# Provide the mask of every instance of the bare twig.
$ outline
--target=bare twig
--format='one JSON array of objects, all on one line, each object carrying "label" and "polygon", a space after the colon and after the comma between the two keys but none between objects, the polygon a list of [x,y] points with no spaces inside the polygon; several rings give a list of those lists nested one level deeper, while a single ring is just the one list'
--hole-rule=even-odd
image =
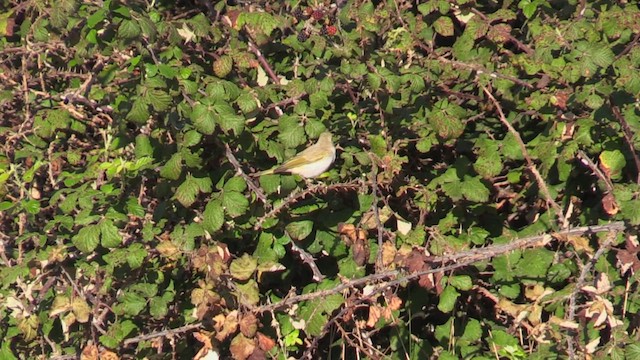
[{"label": "bare twig", "polygon": [[569,225],[562,209],[555,201],[552,197],[548,188],[544,180],[538,171],[532,159],[529,154],[525,144],[519,134],[513,126],[507,119],[500,104],[486,87],[480,85],[485,93],[494,105],[499,115],[499,119],[512,135],[514,136],[520,147],[523,155],[527,163],[529,170],[533,173],[534,177],[548,204],[552,206],[555,211],[557,216],[562,223],[562,229],[568,229]]},{"label": "bare twig", "polygon": [[[511,251],[544,246],[554,238],[549,233],[520,239],[505,244],[485,247],[443,256],[431,257],[426,259],[434,266],[428,269],[408,274],[398,270],[390,270],[370,275],[343,283],[333,288],[305,294],[288,297],[277,303],[256,307],[252,310],[258,313],[280,309],[301,302],[321,298],[340,293],[347,290],[370,284],[377,284],[376,288],[380,290],[407,282],[428,274],[450,271],[464,267],[480,261],[484,261],[497,256],[507,254]],[[603,232],[618,232],[624,230],[624,222],[617,222],[604,225],[588,226],[561,231],[555,234],[560,236],[581,235]]]},{"label": "bare twig", "polygon": [[[608,235],[602,246],[601,244],[598,249],[589,261],[582,269],[579,277],[576,282],[575,287],[572,292],[569,299],[569,307],[567,316],[567,320],[570,322],[574,321],[576,313],[576,307],[577,295],[582,289],[585,283],[587,275],[591,272],[591,270],[595,265],[599,258],[609,249],[616,237],[618,231],[611,231]],[[576,359],[574,339],[573,336],[568,336],[567,340],[569,359]]]},{"label": "bare twig", "polygon": [[325,277],[320,271],[312,255],[303,249],[297,246],[293,240],[290,243],[293,252],[297,253],[303,263],[310,267],[312,271],[313,275],[313,280],[319,282],[325,278]]},{"label": "bare twig", "polygon": [[149,340],[160,337],[170,337],[179,334],[199,329],[202,325],[199,321],[198,323],[186,325],[181,327],[172,329],[168,329],[147,334],[140,335],[135,337],[124,340],[123,345],[126,346]]},{"label": "bare twig", "polygon": [[453,67],[458,68],[475,71],[479,74],[487,74],[491,77],[495,78],[499,78],[511,81],[517,84],[525,87],[530,89],[534,89],[534,86],[526,82],[514,77],[506,75],[491,71],[481,66],[473,64],[469,64],[454,60],[451,60],[441,56],[436,59],[441,62],[452,65]]},{"label": "bare twig", "polygon": [[268,74],[272,82],[277,85],[280,85],[280,79],[278,78],[258,47],[252,41],[248,41],[249,50],[255,54],[264,71]]},{"label": "bare twig", "polygon": [[615,117],[618,121],[620,123],[625,141],[627,144],[633,157],[636,167],[637,174],[636,175],[636,180],[637,184],[640,184],[640,159],[634,147],[633,143],[633,132],[630,127],[628,123],[622,114],[620,110],[610,99],[611,108],[613,113]]},{"label": "bare twig", "polygon": [[256,185],[253,181],[243,170],[241,166],[227,143],[224,143],[225,148],[226,156],[228,160],[232,165],[235,169],[238,174],[244,179],[248,187],[253,191],[257,198],[262,201],[266,208],[271,208],[271,205],[268,200],[261,188]]},{"label": "bare twig", "polygon": [[607,192],[612,193],[613,191],[613,185],[610,179],[604,175],[594,162],[590,159],[588,155],[581,150],[577,151],[577,156],[583,164],[587,166],[598,178],[604,182],[607,189]]},{"label": "bare twig", "polygon": [[[615,60],[617,60],[624,56],[625,55],[633,49],[633,47],[637,45],[640,40],[640,32],[638,32],[634,38],[623,50],[623,51],[616,55]],[[585,2],[587,1],[585,0],[584,0]]]}]

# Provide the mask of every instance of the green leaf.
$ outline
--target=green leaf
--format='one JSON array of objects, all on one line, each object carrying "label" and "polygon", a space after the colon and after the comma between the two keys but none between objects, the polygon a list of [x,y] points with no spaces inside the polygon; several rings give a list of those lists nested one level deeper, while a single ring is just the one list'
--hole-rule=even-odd
[{"label": "green leaf", "polygon": [[146,306],[147,302],[145,298],[138,294],[130,291],[126,291],[124,295],[119,298],[120,304],[125,314],[130,315],[138,315]]},{"label": "green leaf", "polygon": [[524,251],[522,258],[517,264],[514,275],[525,278],[534,279],[546,278],[547,272],[554,258],[554,253],[546,249],[530,249]]},{"label": "green leaf", "polygon": [[259,177],[260,186],[264,191],[267,194],[272,194],[278,192],[281,184],[280,183],[280,176],[278,175],[264,175]]},{"label": "green leaf", "polygon": [[118,30],[118,33],[121,38],[128,39],[133,39],[139,37],[141,31],[140,27],[136,21],[124,19],[121,23]]},{"label": "green leaf", "polygon": [[191,175],[187,175],[185,181],[176,189],[175,198],[185,207],[190,207],[194,203],[199,191],[199,186],[197,182]]},{"label": "green leaf", "polygon": [[142,244],[138,243],[134,243],[127,248],[126,259],[127,263],[131,269],[136,269],[140,267],[143,263],[148,254],[147,250],[143,246]]},{"label": "green leaf", "polygon": [[131,109],[127,115],[127,119],[135,123],[140,124],[144,124],[149,119],[150,115],[148,105],[144,100],[140,98],[136,98],[133,103]]},{"label": "green leaf", "polygon": [[216,199],[209,202],[206,207],[203,213],[203,226],[209,233],[213,233],[221,229],[224,222],[224,217],[223,206],[220,200]]},{"label": "green leaf", "polygon": [[433,24],[434,28],[436,32],[443,36],[453,36],[454,34],[454,27],[453,22],[451,18],[444,16],[440,16]]},{"label": "green leaf", "polygon": [[153,157],[153,152],[154,150],[150,140],[149,136],[142,134],[138,134],[135,139],[135,152],[136,158]]},{"label": "green leaf", "polygon": [[302,240],[306,238],[310,235],[313,230],[313,221],[309,220],[303,220],[305,221],[300,221],[289,223],[286,227],[287,232],[292,239],[298,241]]},{"label": "green leaf", "polygon": [[11,351],[10,342],[8,341],[4,341],[1,348],[0,349],[0,358],[8,360],[18,360],[18,358],[14,356],[12,349]]},{"label": "green leaf", "polygon": [[171,158],[167,161],[160,171],[160,176],[172,180],[177,180],[180,176],[182,172],[182,155],[179,153],[174,153]]},{"label": "green leaf", "polygon": [[324,92],[320,91],[312,93],[309,97],[310,103],[311,108],[317,110],[325,108],[329,103],[328,98],[328,94]]},{"label": "green leaf", "polygon": [[155,319],[159,320],[164,319],[168,312],[168,301],[161,297],[152,297],[149,303],[149,312]]},{"label": "green leaf", "polygon": [[600,45],[590,49],[589,55],[590,53],[590,61],[597,65],[601,67],[607,67],[612,64],[615,58],[615,55],[609,46],[605,45]]},{"label": "green leaf", "polygon": [[455,276],[452,276],[449,280],[450,285],[454,287],[459,290],[466,291],[470,290],[473,286],[473,283],[471,277],[467,275],[459,275]]},{"label": "green leaf", "polygon": [[194,107],[190,117],[196,129],[200,132],[204,134],[209,135],[213,134],[215,127],[215,120],[217,116],[212,107],[202,104],[196,104]]},{"label": "green leaf", "polygon": [[230,191],[243,192],[247,187],[246,181],[241,177],[240,176],[236,176],[229,179],[225,184],[223,188],[223,190],[227,192]]},{"label": "green leaf", "polygon": [[81,251],[85,253],[89,253],[96,249],[99,243],[100,239],[100,234],[101,230],[99,226],[95,225],[90,225],[84,227],[79,230],[78,234],[72,237],[72,241],[73,245],[77,247]]},{"label": "green leaf", "polygon": [[101,239],[101,243],[103,247],[108,248],[113,248],[119,246],[122,242],[122,238],[118,231],[118,228],[114,225],[112,221],[107,219],[108,220],[104,220],[100,223]]},{"label": "green leaf", "polygon": [[621,212],[625,218],[629,220],[632,225],[640,225],[640,199],[636,199],[628,201],[622,202],[621,201],[620,206]]},{"label": "green leaf", "polygon": [[121,322],[116,322],[111,325],[108,329],[106,334],[100,336],[100,342],[106,347],[115,349],[119,346],[121,341],[125,339],[133,330],[137,329],[137,327],[131,320],[125,320]]},{"label": "green leaf", "polygon": [[286,148],[294,148],[304,143],[306,139],[304,129],[302,125],[295,118],[291,117],[284,117],[280,119],[279,127],[280,131],[278,138]]},{"label": "green leaf", "polygon": [[247,198],[241,193],[233,191],[223,193],[222,203],[225,210],[230,217],[234,218],[242,215],[246,213],[249,206],[249,202]]},{"label": "green leaf", "polygon": [[247,282],[248,283],[242,284],[236,284],[237,294],[238,299],[240,303],[246,306],[253,306],[259,303],[260,295],[257,282],[252,279]]},{"label": "green leaf", "polygon": [[461,185],[462,193],[465,198],[470,201],[477,202],[484,202],[488,201],[490,193],[488,188],[481,182],[479,178],[474,177],[474,178],[467,177],[466,181],[463,181]]},{"label": "green leaf", "polygon": [[251,93],[247,92],[243,92],[236,100],[238,106],[242,112],[246,114],[251,113],[257,109],[258,105],[257,101]]},{"label": "green leaf", "polygon": [[232,276],[237,279],[241,281],[248,280],[254,273],[257,268],[258,263],[256,259],[249,255],[245,253],[242,257],[234,260],[232,262],[229,269]]},{"label": "green leaf", "polygon": [[466,324],[465,323],[464,331],[460,339],[461,340],[476,341],[482,338],[482,330],[481,325],[479,321],[473,318],[469,318]]},{"label": "green leaf", "polygon": [[625,355],[626,359],[639,359],[640,357],[640,344],[627,344],[625,347]]},{"label": "green leaf", "polygon": [[442,293],[440,294],[440,298],[437,307],[441,312],[448,313],[454,310],[457,299],[460,294],[453,286],[446,286]]},{"label": "green leaf", "polygon": [[217,120],[223,130],[227,133],[231,131],[236,135],[240,134],[244,129],[245,124],[245,120],[243,116],[238,115],[234,109],[230,105],[223,103],[217,103],[214,107],[215,113],[216,111]]},{"label": "green leaf", "polygon": [[612,180],[617,180],[621,178],[623,168],[626,166],[626,161],[624,156],[621,151],[617,150],[610,151],[606,150],[600,154],[599,158],[601,163],[600,165],[605,173],[605,174],[609,175]]},{"label": "green leaf", "polygon": [[379,157],[383,157],[387,152],[387,144],[385,138],[381,135],[370,135],[369,140],[371,144],[371,151],[376,155]]}]

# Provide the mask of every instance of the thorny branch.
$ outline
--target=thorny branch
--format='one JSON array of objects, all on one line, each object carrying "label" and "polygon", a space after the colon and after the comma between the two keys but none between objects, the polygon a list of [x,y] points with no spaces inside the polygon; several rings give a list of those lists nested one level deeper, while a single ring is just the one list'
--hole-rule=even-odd
[{"label": "thorny branch", "polygon": [[[392,270],[374,274],[342,283],[334,288],[285,298],[282,302],[255,307],[252,311],[259,313],[285,308],[291,305],[301,302],[325,297],[365,285],[376,283],[378,289],[386,288],[419,278],[424,275],[458,269],[466,266],[517,250],[544,246],[553,239],[552,235],[545,234],[519,239],[506,244],[490,246],[457,253],[450,255],[431,257],[427,259],[433,266],[429,269],[408,274],[398,270]],[[606,225],[588,226],[561,231],[553,235],[566,236],[571,236],[591,234],[602,232],[618,232],[624,229],[624,222],[615,222]]]},{"label": "thorny branch", "polygon": [[630,151],[633,157],[637,172],[636,176],[636,180],[637,184],[640,184],[640,159],[634,147],[634,143],[633,138],[634,134],[630,127],[628,123],[622,114],[619,108],[610,101],[612,111],[615,117],[621,125],[622,131],[625,141],[630,149]]},{"label": "thorny branch", "polygon": [[244,179],[248,187],[253,191],[257,198],[261,200],[266,208],[271,208],[271,205],[268,200],[261,188],[256,185],[253,181],[243,170],[240,164],[234,155],[231,149],[227,143],[225,143],[225,153],[228,160],[232,165],[235,169],[238,174]]},{"label": "thorny branch", "polygon": [[500,104],[486,87],[481,85],[482,89],[489,98],[496,108],[501,122],[515,138],[519,145],[522,153],[527,163],[529,170],[533,173],[534,177],[548,204],[551,204],[562,224],[562,229],[567,229],[569,226],[568,221],[562,209],[555,201],[551,195],[549,190],[544,180],[538,171],[534,162],[529,154],[525,144],[520,135],[510,122],[508,121]]},{"label": "thorny branch", "polygon": [[[533,236],[516,240],[504,245],[489,246],[444,256],[433,257],[428,260],[433,264],[442,264],[443,266],[409,274],[396,270],[374,274],[346,282],[330,289],[289,297],[277,303],[259,306],[252,309],[254,313],[271,312],[288,307],[299,302],[321,298],[372,283],[376,284],[375,292],[413,280],[427,274],[454,270],[516,250],[545,246],[554,236],[547,234]],[[624,230],[624,222],[616,222],[605,225],[588,226],[562,231],[553,235],[566,236],[574,236],[608,232],[612,233],[605,243],[596,253],[590,264],[597,260],[610,245],[615,233]],[[168,337],[202,328],[202,323],[196,323],[173,329],[168,329],[141,335],[124,340],[124,345],[126,346],[160,337]],[[582,284],[592,264],[584,267],[581,273]]]}]

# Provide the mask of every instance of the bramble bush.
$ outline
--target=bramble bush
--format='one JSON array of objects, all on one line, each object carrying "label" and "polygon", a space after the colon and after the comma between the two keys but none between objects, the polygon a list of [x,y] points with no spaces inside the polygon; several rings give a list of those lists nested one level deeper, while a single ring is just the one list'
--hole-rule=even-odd
[{"label": "bramble bush", "polygon": [[[463,0],[395,1],[149,1],[4,1],[0,4],[0,302],[2,359],[232,358],[237,359],[335,358],[410,359],[638,358],[639,297],[638,292],[640,201],[640,106],[640,9],[634,1],[522,1],[492,2]],[[335,164],[321,178],[309,181],[290,175],[251,176],[285,161],[328,129],[340,147]]]}]

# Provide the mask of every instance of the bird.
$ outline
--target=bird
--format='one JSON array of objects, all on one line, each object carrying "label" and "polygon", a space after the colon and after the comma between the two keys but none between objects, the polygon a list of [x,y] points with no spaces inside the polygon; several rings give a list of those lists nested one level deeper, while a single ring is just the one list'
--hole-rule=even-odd
[{"label": "bird", "polygon": [[254,174],[257,176],[272,174],[293,174],[298,175],[304,178],[314,178],[325,172],[335,160],[336,152],[336,148],[332,141],[332,134],[327,131],[321,134],[317,142],[299,153],[279,166],[272,169],[267,170]]}]

